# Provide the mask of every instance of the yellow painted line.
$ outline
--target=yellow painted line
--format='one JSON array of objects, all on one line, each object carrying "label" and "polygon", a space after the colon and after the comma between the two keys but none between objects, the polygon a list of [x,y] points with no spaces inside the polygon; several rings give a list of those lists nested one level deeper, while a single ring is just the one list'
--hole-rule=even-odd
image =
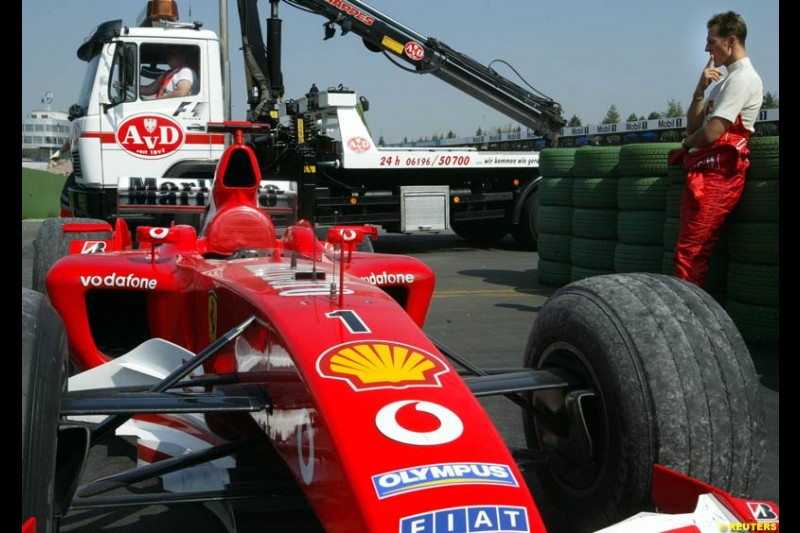
[{"label": "yellow painted line", "polygon": [[439,291],[434,293],[433,298],[449,298],[475,296],[526,296],[535,295],[549,297],[552,291],[541,291],[530,289],[515,290],[513,289],[498,289],[496,290],[461,290]]}]

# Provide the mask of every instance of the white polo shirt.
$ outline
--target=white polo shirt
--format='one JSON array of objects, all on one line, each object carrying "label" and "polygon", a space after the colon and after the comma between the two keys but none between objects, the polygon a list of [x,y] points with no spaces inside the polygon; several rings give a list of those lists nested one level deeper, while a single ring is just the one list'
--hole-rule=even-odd
[{"label": "white polo shirt", "polygon": [[728,74],[712,88],[706,103],[706,111],[704,124],[708,123],[712,117],[716,116],[735,122],[737,116],[741,113],[744,126],[750,131],[754,132],[754,125],[760,109],[763,103],[763,82],[753,67],[749,57],[745,57],[727,67]]}]

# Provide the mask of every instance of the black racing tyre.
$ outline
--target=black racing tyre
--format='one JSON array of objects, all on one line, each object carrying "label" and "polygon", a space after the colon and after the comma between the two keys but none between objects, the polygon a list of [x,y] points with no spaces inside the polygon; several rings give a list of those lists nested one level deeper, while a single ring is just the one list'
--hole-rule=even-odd
[{"label": "black racing tyre", "polygon": [[535,188],[522,204],[519,223],[512,227],[511,232],[513,238],[522,248],[532,251],[537,251],[539,233],[537,225],[537,214],[540,204],[539,198],[540,194],[539,190]]},{"label": "black racing tyre", "polygon": [[70,242],[77,240],[106,240],[111,238],[111,230],[100,232],[64,234],[62,230],[64,224],[75,223],[107,224],[107,222],[97,219],[64,217],[62,218],[50,218],[43,220],[36,234],[33,245],[32,287],[36,292],[46,293],[45,282],[46,274],[57,260],[69,254]]},{"label": "black racing tyre", "polygon": [[483,247],[490,246],[503,239],[510,231],[509,223],[504,219],[492,219],[488,220],[466,221],[451,222],[451,228],[457,235],[473,244]]},{"label": "black racing tyre", "polygon": [[63,322],[43,294],[26,288],[22,289],[22,523],[35,516],[37,524],[37,533],[48,533],[58,530],[55,516],[55,471],[60,402],[63,393],[66,389],[67,363],[67,343]]},{"label": "black racing tyre", "polygon": [[[652,465],[662,465],[742,497],[752,496],[765,452],[763,412],[757,374],[745,343],[731,318],[707,292],[683,280],[659,274],[636,273],[597,276],[574,282],[556,291],[537,314],[527,345],[524,363],[527,368],[565,370],[579,379],[564,393],[578,403],[584,419],[563,426],[560,435],[551,430],[529,410],[523,416],[526,441],[531,448],[559,453],[566,461],[537,471],[537,478],[549,501],[557,507],[557,522],[564,531],[594,531],[651,507]],[[558,401],[553,390],[528,394],[538,406],[566,418],[565,401]],[[588,436],[592,446],[575,446]]]}]

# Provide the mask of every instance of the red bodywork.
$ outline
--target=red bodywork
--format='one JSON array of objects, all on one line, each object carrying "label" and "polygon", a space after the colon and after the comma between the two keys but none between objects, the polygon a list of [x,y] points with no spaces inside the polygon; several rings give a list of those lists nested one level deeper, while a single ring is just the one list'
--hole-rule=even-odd
[{"label": "red bodywork", "polygon": [[[224,333],[254,315],[257,320],[204,365],[205,374],[238,374],[239,381],[260,386],[270,399],[273,408],[228,420],[222,415],[207,415],[205,442],[220,442],[258,431],[265,432],[321,522],[330,532],[545,531],[540,515],[515,460],[483,408],[457,372],[422,330],[434,289],[435,273],[416,258],[355,251],[365,236],[378,237],[374,227],[341,227],[330,230],[327,242],[320,242],[307,222],[286,229],[279,240],[268,216],[256,207],[256,191],[261,178],[251,149],[238,138],[221,159],[215,179],[212,210],[200,236],[192,226],[138,229],[139,248],[133,250],[126,222],[119,219],[103,254],[79,252],[104,248],[73,243],[72,254],[56,262],[46,280],[48,295],[65,322],[73,362],[80,371],[94,368],[112,359],[115,340],[124,343],[124,336],[164,339],[198,354]],[[691,513],[698,494],[711,491],[686,481],[679,474],[657,467],[654,475],[655,501],[669,512]],[[749,523],[747,503],[716,491],[734,515]],[[163,458],[157,451],[139,448],[151,461]],[[679,492],[690,496],[682,500],[669,497]],[[65,232],[87,229],[65,226]]]},{"label": "red bodywork", "polygon": [[[236,431],[242,433],[265,431],[328,531],[425,531],[437,520],[493,524],[494,531],[545,531],[536,506],[508,448],[475,396],[422,330],[434,288],[434,272],[412,257],[359,252],[354,247],[373,228],[336,228],[325,245],[316,239],[308,223],[289,228],[279,241],[268,217],[255,207],[258,167],[236,163],[256,161],[248,146],[232,146],[220,162],[214,193],[214,214],[200,238],[192,227],[138,228],[139,249],[129,248],[130,234],[121,218],[103,254],[74,254],[61,259],[50,271],[46,282],[50,299],[65,321],[74,365],[85,371],[111,359],[98,344],[98,324],[117,320],[145,324],[146,336],[162,338],[196,353],[253,314],[257,321],[205,365],[205,373],[238,373],[241,381],[261,385],[272,401],[273,411],[255,413]],[[207,416],[208,428],[226,440],[234,437],[228,425]],[[240,249],[261,250],[258,257],[234,259],[231,254]],[[226,165],[238,165],[236,178],[226,179]],[[134,316],[127,302],[135,302],[143,316]],[[92,308],[96,300],[112,303],[106,308]],[[241,178],[248,166],[254,175]]]}]

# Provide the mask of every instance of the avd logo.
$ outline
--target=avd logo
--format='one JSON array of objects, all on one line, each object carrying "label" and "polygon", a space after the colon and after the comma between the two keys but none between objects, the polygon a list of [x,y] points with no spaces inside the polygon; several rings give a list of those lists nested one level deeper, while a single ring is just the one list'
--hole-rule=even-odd
[{"label": "avd logo", "polygon": [[171,118],[165,115],[149,114],[143,114],[130,117],[121,123],[116,132],[116,141],[123,149],[135,156],[151,159],[164,158],[182,147],[185,141],[185,133],[179,124]]}]

